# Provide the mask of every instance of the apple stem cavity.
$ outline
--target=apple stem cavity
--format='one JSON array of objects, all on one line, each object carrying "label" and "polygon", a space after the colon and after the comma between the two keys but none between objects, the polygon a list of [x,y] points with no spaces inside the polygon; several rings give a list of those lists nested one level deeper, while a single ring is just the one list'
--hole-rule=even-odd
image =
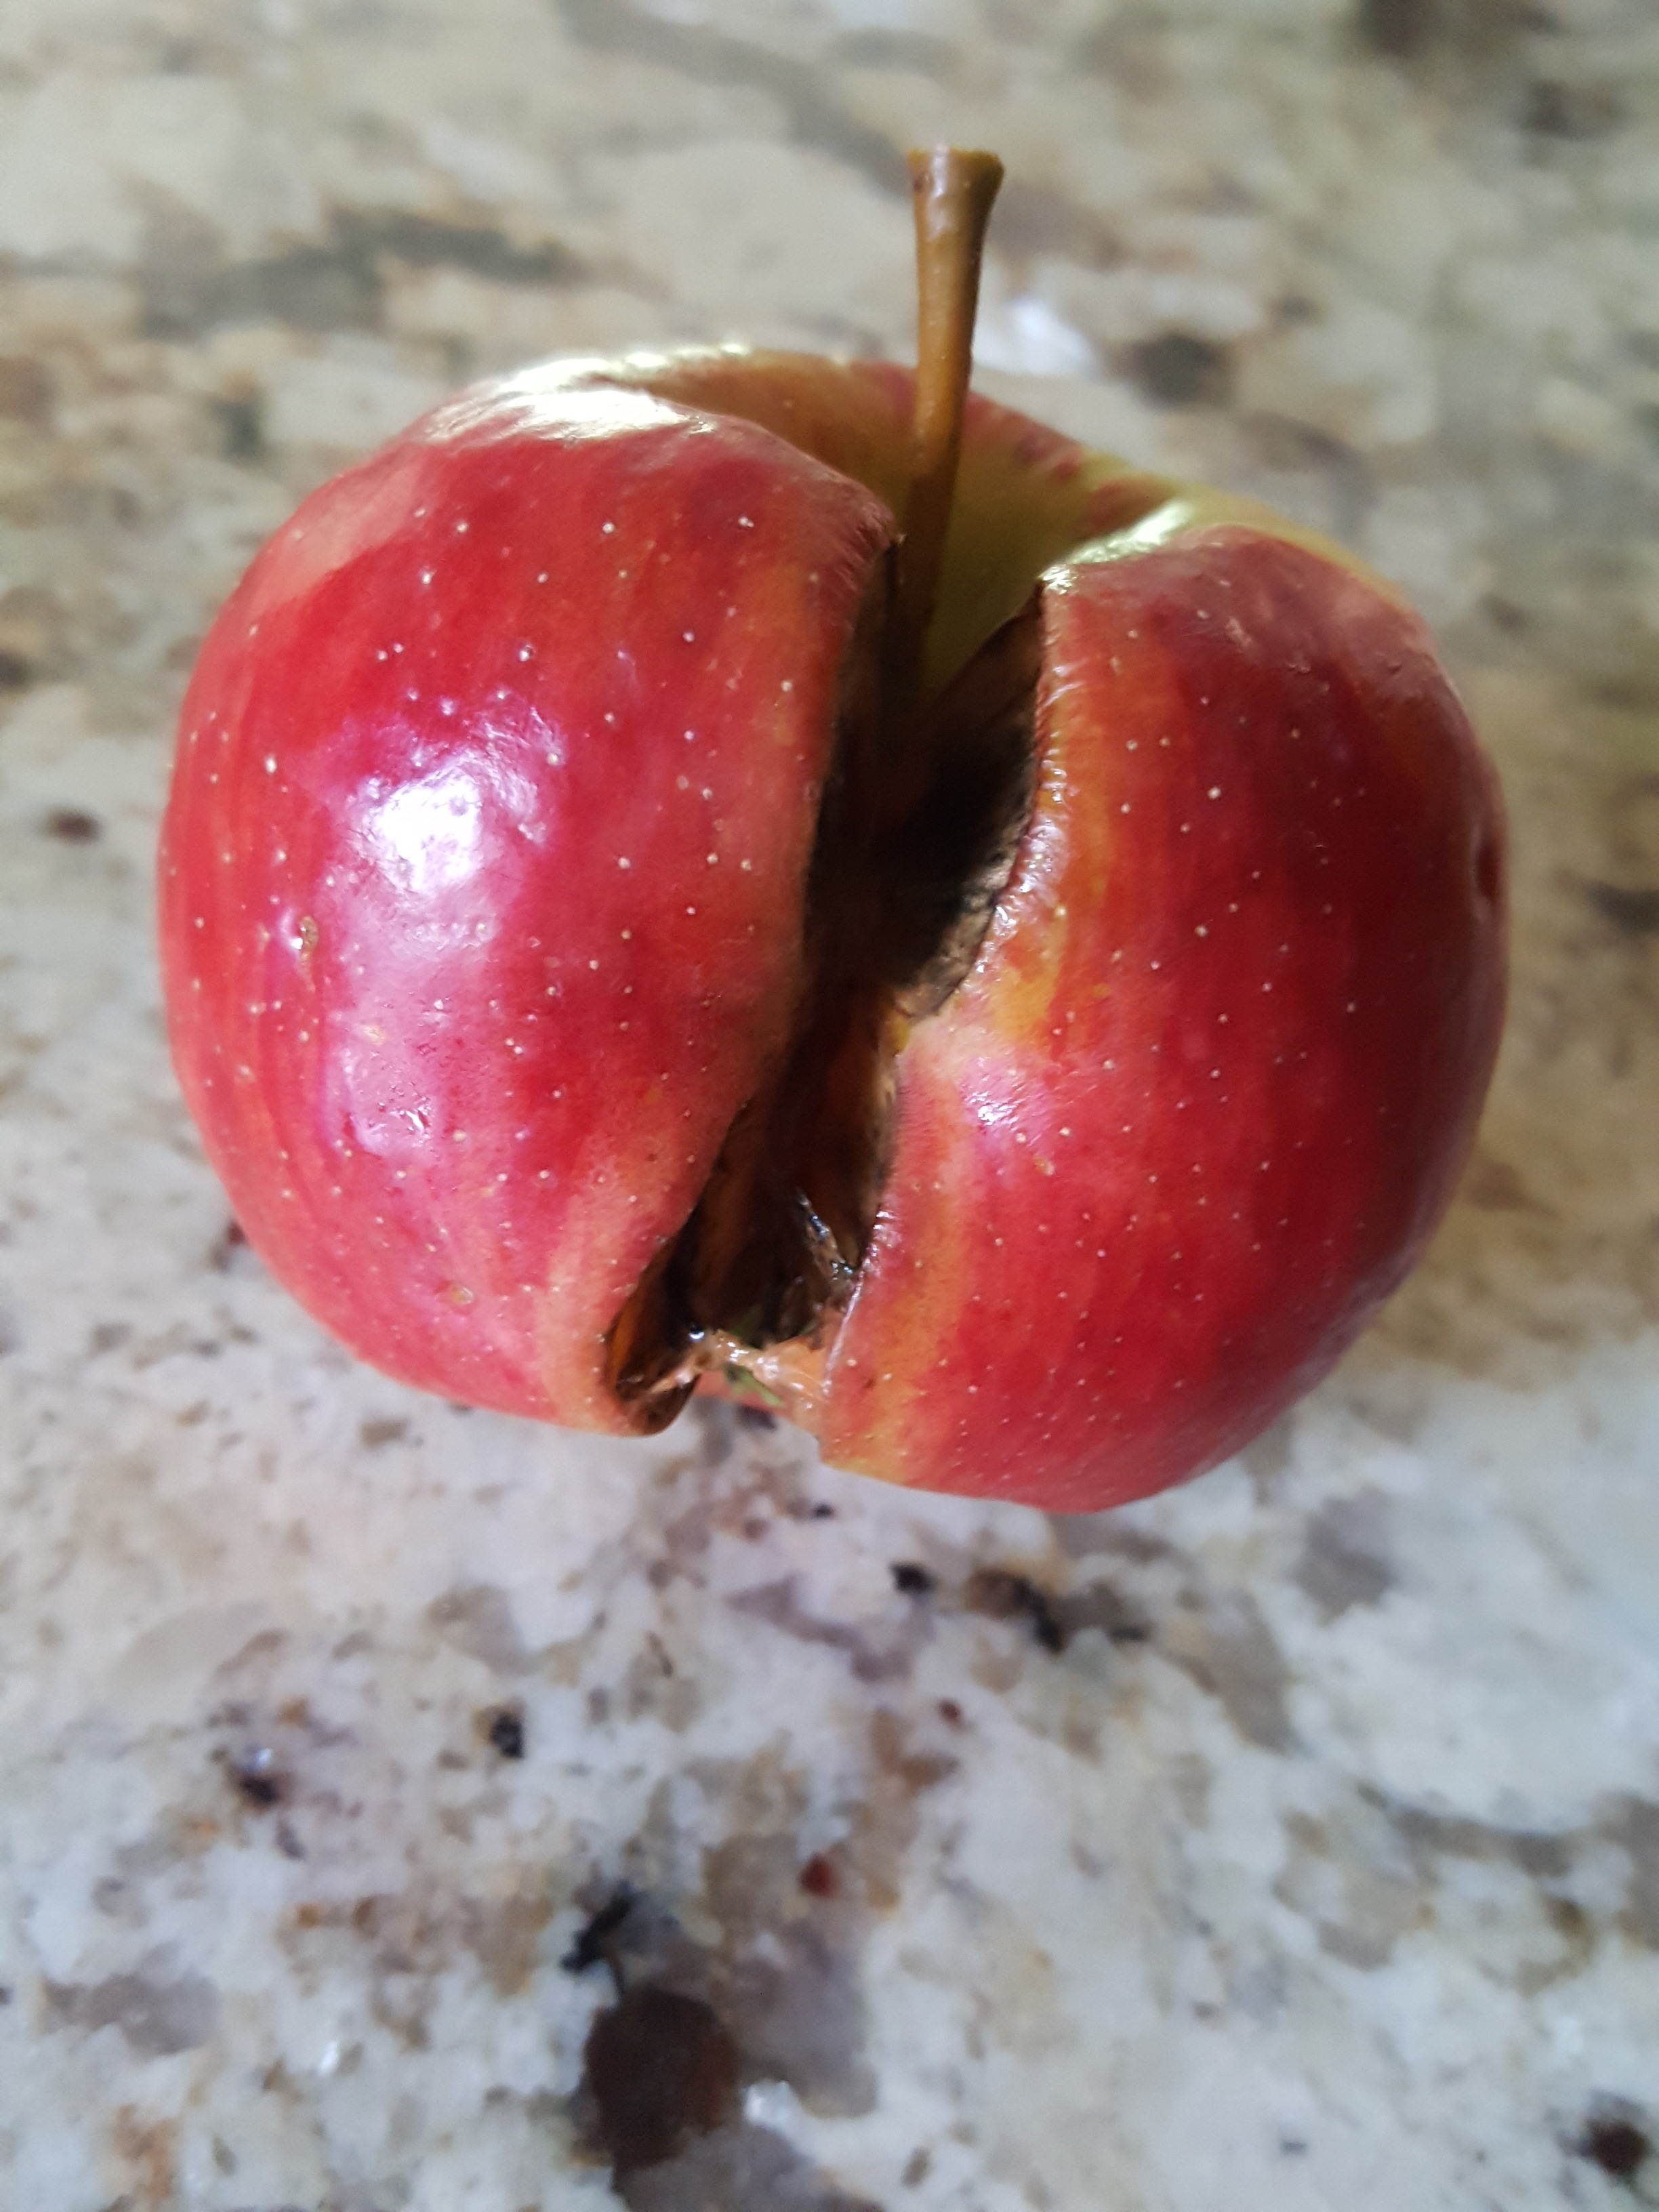
[{"label": "apple stem cavity", "polygon": [[959,465],[984,243],[991,212],[1005,173],[1001,161],[988,152],[942,147],[908,154],[916,242],[918,355],[911,425],[908,493],[897,561],[890,647],[890,697],[906,703],[920,686],[926,643],[937,602]]}]

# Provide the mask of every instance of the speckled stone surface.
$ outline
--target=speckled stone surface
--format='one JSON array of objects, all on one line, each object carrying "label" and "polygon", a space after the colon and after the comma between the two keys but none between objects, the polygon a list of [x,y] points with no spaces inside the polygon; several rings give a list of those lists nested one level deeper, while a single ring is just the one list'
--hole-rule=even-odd
[{"label": "speckled stone surface", "polygon": [[[643,2211],[1523,2212],[1659,2202],[1659,26],[1644,0],[9,0],[0,18],[0,2200],[25,2212],[501,2212],[625,2203]],[[987,386],[1103,444],[1260,492],[1349,538],[1425,606],[1501,766],[1513,814],[1516,922],[1512,1029],[1476,1161],[1430,1261],[1329,1384],[1235,1463],[1164,1501],[1078,1523],[886,1492],[823,1468],[789,1434],[710,1413],[638,1448],[574,1439],[416,1397],[354,1365],[291,1307],[237,1239],[167,1072],[149,933],[151,853],[177,694],[213,605],[301,491],[469,374],[550,350],[717,336],[902,353],[911,311],[902,144],[941,136],[999,147],[1012,168],[987,278]],[[618,2136],[616,2081],[657,2085],[643,2135]]]}]

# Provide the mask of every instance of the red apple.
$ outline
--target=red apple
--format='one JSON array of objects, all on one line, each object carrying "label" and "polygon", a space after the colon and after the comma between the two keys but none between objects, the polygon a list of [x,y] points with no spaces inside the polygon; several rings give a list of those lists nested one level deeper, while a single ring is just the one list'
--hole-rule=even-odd
[{"label": "red apple", "polygon": [[1459,1174],[1495,1054],[1503,995],[1502,836],[1494,782],[1418,619],[1344,553],[1260,509],[1139,474],[981,399],[969,402],[933,620],[908,641],[891,615],[894,551],[911,495],[914,379],[896,367],[725,349],[545,366],[469,392],[311,497],[258,556],[208,637],[185,704],[160,876],[162,950],[173,1052],[187,1099],[249,1238],[303,1304],[377,1367],[449,1396],[574,1425],[635,1433],[662,1426],[694,1389],[756,1393],[813,1430],[830,1461],[903,1481],[1082,1510],[1146,1493],[1232,1452],[1329,1367],[1418,1255]]}]

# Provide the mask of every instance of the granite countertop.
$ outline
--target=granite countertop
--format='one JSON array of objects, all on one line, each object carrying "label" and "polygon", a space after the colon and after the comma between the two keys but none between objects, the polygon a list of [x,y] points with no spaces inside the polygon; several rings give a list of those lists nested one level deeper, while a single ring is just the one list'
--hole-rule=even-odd
[{"label": "granite countertop", "polygon": [[[11,0],[0,33],[0,2199],[28,2212],[518,2212],[565,2206],[916,2212],[1528,2212],[1659,2202],[1659,21],[1634,0]],[[1501,767],[1513,815],[1516,916],[1513,1020],[1476,1161],[1431,1259],[1329,1383],[1232,1464],[1168,1498],[1081,1522],[900,1493],[829,1471],[790,1433],[709,1409],[648,1445],[586,1441],[415,1396],[352,1364],[267,1279],[229,1220],[167,1071],[150,936],[152,848],[178,693],[212,608],[298,495],[468,375],[549,351],[694,337],[902,353],[911,311],[902,146],[946,135],[1006,157],[980,349],[987,386],[1131,457],[1255,490],[1350,539],[1425,607]],[[641,1996],[583,2049],[618,1975]],[[623,2124],[617,2083],[652,2081],[657,2106]]]}]

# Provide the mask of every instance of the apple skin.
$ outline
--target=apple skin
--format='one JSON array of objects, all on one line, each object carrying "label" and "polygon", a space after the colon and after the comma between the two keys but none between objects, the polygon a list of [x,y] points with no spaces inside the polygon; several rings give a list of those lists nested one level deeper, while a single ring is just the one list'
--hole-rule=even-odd
[{"label": "apple skin", "polygon": [[[161,945],[174,1061],[206,1146],[252,1243],[303,1304],[377,1367],[451,1397],[575,1425],[637,1432],[655,1418],[606,1382],[605,1332],[705,1186],[732,1118],[783,1049],[805,980],[807,873],[847,663],[896,532],[911,382],[892,367],[718,352],[536,370],[465,395],[313,496],[262,553],[213,628],[186,697],[161,860]],[[1502,1024],[1502,827],[1494,781],[1416,617],[1338,550],[1244,504],[1180,491],[975,400],[928,666],[938,681],[1017,609],[1043,571],[1036,805],[988,935],[965,981],[903,1044],[881,1212],[848,1307],[785,1399],[835,1462],[914,1484],[1086,1510],[1154,1491],[1225,1457],[1328,1369],[1421,1251],[1465,1158]]]},{"label": "apple skin", "polygon": [[875,1236],[825,1375],[821,1444],[836,1463],[889,1473],[918,1468],[929,1486],[1089,1510],[1152,1492],[1229,1456],[1328,1370],[1418,1257],[1461,1172],[1495,1054],[1503,1011],[1502,850],[1496,785],[1417,621],[1356,575],[1298,546],[1222,524],[1118,559],[1079,562],[1046,590],[1037,803],[1020,859],[975,969],[902,1055],[895,1152]]},{"label": "apple skin", "polygon": [[586,1427],[637,1428],[603,1383],[604,1334],[650,1258],[695,1204],[732,1118],[785,1039],[801,979],[801,909],[843,652],[891,520],[865,489],[746,423],[702,424],[642,397],[611,393],[604,410],[520,384],[453,408],[313,495],[263,550],[210,631],[186,696],[161,859],[161,929],[174,1063],[209,1152],[253,1246],[307,1310],[376,1366],[453,1398]]}]

